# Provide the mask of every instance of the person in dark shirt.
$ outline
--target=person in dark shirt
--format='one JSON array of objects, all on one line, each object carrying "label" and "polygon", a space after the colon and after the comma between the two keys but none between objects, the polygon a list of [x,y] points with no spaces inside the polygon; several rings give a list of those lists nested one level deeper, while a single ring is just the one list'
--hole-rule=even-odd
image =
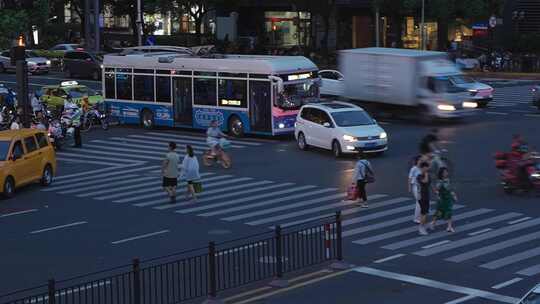
[{"label": "person in dark shirt", "polygon": [[431,180],[429,172],[429,164],[426,162],[421,162],[420,167],[421,173],[417,177],[418,193],[421,217],[420,216],[419,233],[421,235],[427,235],[428,233],[425,226],[427,222],[427,216],[429,212],[430,202],[430,196]]}]

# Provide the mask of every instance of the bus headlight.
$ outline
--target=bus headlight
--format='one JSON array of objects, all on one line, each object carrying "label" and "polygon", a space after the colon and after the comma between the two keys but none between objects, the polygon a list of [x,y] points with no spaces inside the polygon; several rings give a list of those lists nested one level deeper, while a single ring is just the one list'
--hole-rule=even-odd
[{"label": "bus headlight", "polygon": [[279,122],[278,127],[281,129],[285,128],[285,124],[284,123],[280,123]]},{"label": "bus headlight", "polygon": [[477,108],[478,106],[479,105],[475,102],[463,102],[463,104],[462,104],[464,108]]},{"label": "bus headlight", "polygon": [[451,105],[441,104],[437,106],[438,109],[442,111],[454,111],[456,110],[455,106]]}]

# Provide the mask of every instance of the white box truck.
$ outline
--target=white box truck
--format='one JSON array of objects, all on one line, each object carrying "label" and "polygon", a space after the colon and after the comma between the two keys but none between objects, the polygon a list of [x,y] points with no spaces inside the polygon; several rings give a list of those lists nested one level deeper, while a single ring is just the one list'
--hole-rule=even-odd
[{"label": "white box truck", "polygon": [[339,67],[344,76],[344,88],[343,97],[352,101],[357,101],[375,115],[394,114],[398,113],[402,116],[412,115],[428,119],[445,118],[456,118],[473,113],[478,104],[469,100],[469,93],[464,90],[451,85],[448,76],[461,74],[460,70],[448,59],[446,53],[441,52],[388,48],[363,48],[339,51]]}]

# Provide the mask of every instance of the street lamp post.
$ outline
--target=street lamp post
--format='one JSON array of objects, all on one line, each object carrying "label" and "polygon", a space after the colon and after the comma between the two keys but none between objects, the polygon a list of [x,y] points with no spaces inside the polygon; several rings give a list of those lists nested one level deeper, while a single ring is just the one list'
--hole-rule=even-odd
[{"label": "street lamp post", "polygon": [[375,29],[376,39],[376,47],[379,47],[380,45],[380,24],[379,19],[380,21],[380,15],[379,8],[377,5],[376,12],[376,20],[375,24],[376,30]]},{"label": "street lamp post", "polygon": [[137,33],[138,45],[141,46],[142,44],[142,19],[141,4],[141,0],[137,0],[137,22],[136,20],[137,26]]},{"label": "street lamp post", "polygon": [[426,49],[426,45],[425,29],[425,0],[422,0],[421,19],[421,29],[420,27],[421,33],[421,49],[424,50]]}]

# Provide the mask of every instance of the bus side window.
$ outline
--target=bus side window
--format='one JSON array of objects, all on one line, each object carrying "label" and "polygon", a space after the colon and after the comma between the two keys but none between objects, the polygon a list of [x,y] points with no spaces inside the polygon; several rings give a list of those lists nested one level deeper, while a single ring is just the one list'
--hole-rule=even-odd
[{"label": "bus side window", "polygon": [[238,107],[243,108],[247,108],[247,80],[227,79],[219,79],[219,106]]},{"label": "bus side window", "polygon": [[216,90],[217,82],[215,78],[194,78],[194,104],[197,105],[216,106],[217,101]]}]

